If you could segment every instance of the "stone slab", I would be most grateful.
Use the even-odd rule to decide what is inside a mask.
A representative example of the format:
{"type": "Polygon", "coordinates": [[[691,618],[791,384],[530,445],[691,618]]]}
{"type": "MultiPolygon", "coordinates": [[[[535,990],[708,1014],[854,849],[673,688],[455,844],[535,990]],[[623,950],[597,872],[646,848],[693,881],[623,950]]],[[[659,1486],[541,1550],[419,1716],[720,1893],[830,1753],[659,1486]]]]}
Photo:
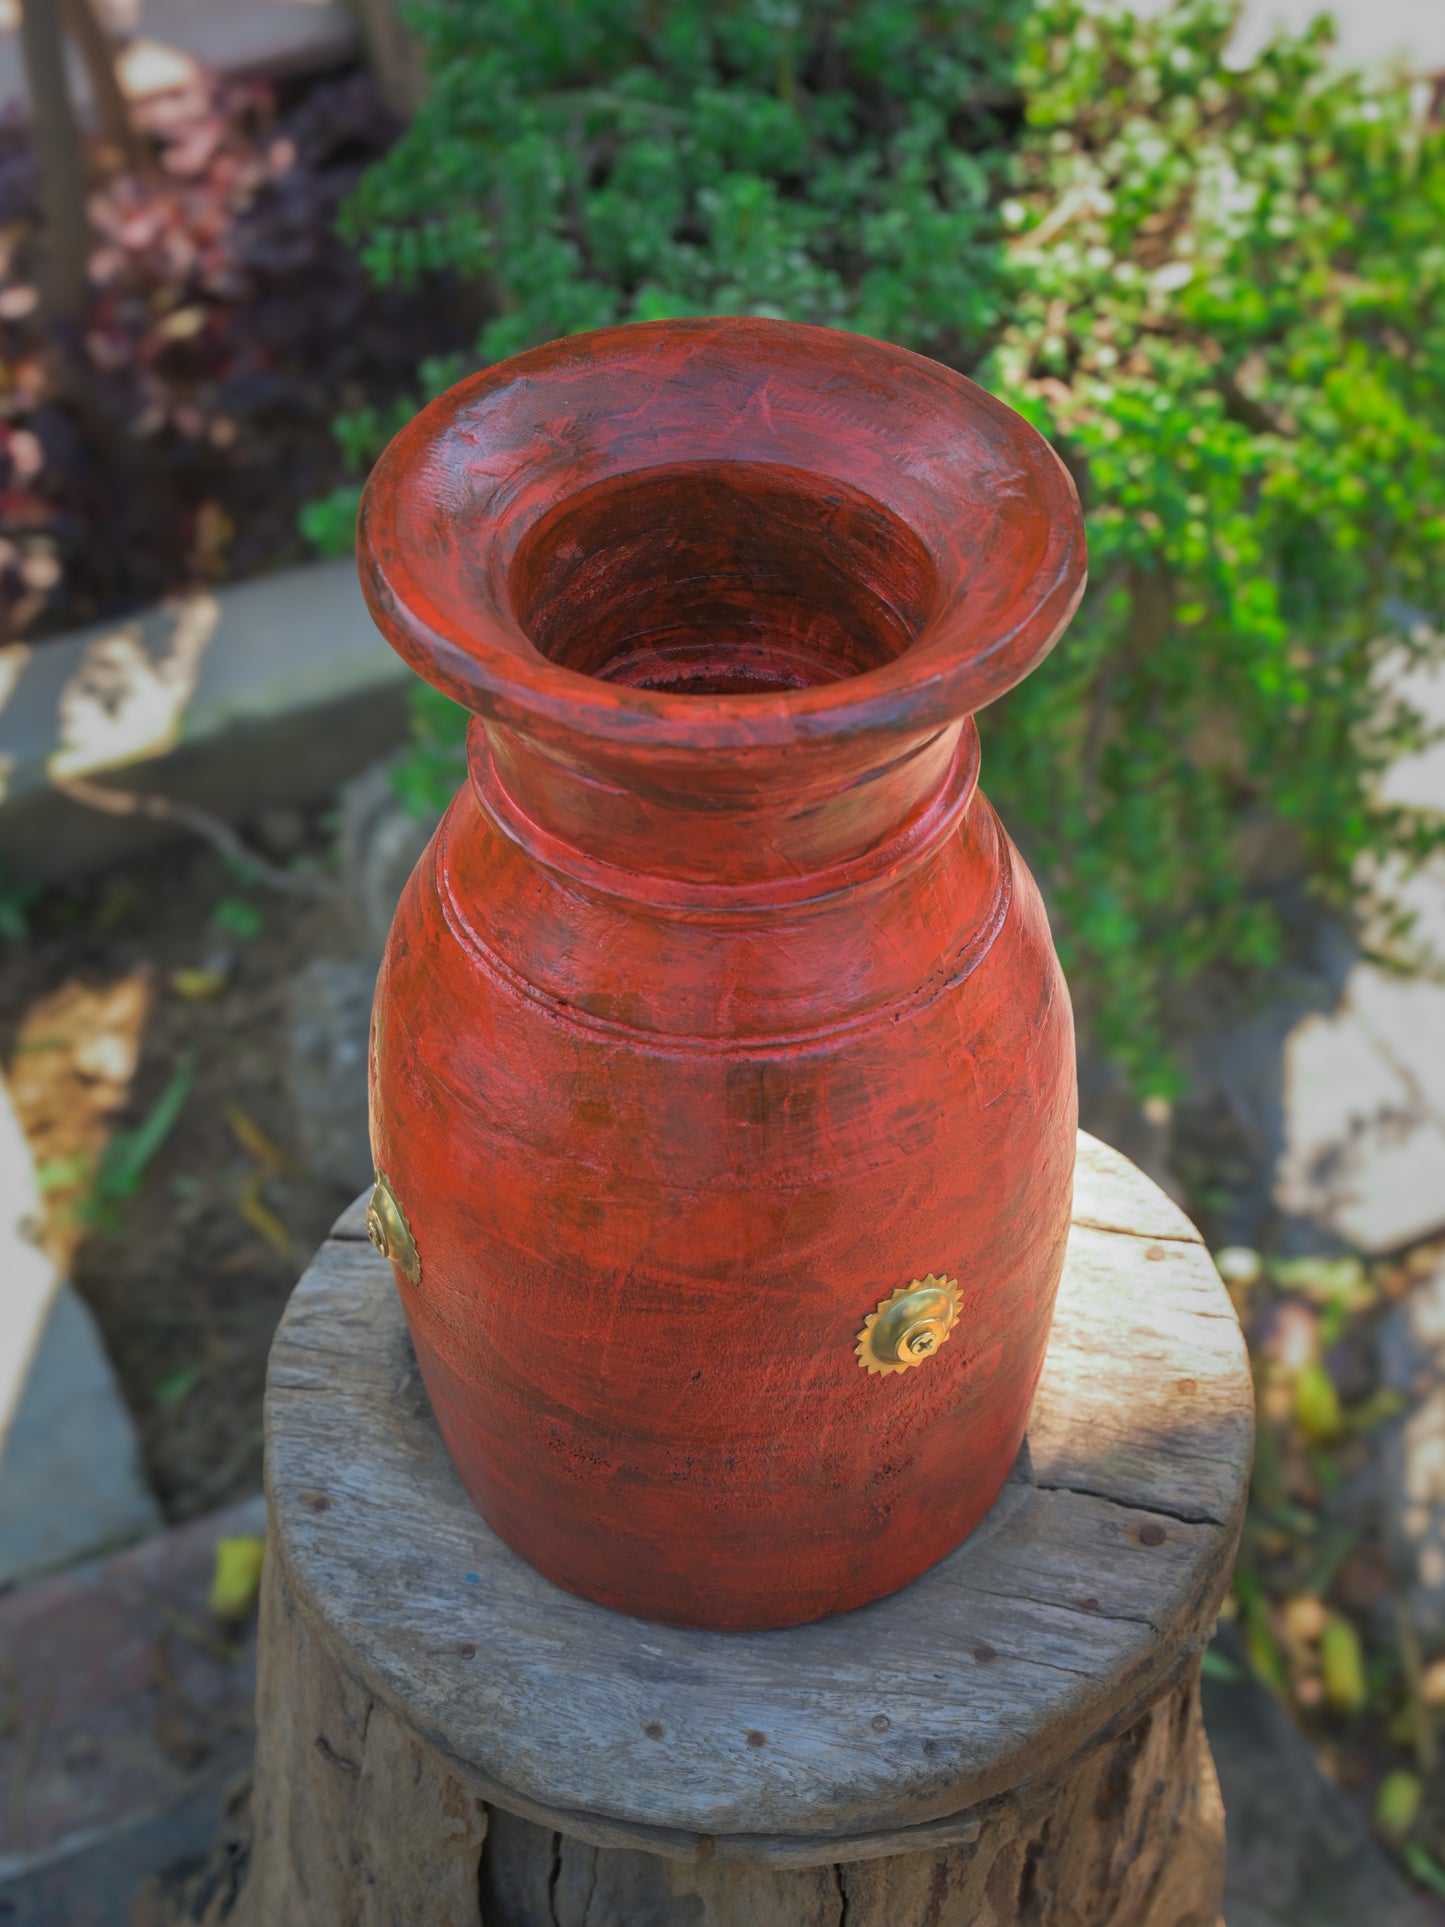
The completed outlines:
{"type": "Polygon", "coordinates": [[[1445,11],[1436,0],[1335,0],[1327,10],[1316,0],[1244,0],[1239,24],[1230,51],[1230,64],[1246,65],[1279,31],[1299,35],[1323,10],[1332,13],[1337,27],[1337,56],[1341,64],[1371,68],[1400,65],[1415,73],[1429,75],[1445,72],[1445,11]]]}
{"type": "MultiPolygon", "coordinates": [[[[1433,0],[1335,0],[1327,9],[1317,0],[1241,0],[1237,27],[1226,55],[1226,64],[1239,69],[1251,63],[1274,36],[1284,33],[1298,36],[1321,12],[1330,12],[1336,24],[1336,57],[1339,64],[1376,70],[1400,67],[1411,73],[1428,76],[1445,72],[1445,11],[1433,0]]],[[[1174,0],[1130,0],[1135,13],[1149,18],[1165,10],[1174,0]]]]}
{"type": "MultiPolygon", "coordinates": [[[[1187,1046],[1194,1089],[1227,1108],[1257,1182],[1236,1185],[1219,1234],[1225,1242],[1270,1242],[1285,1252],[1351,1246],[1373,1255],[1392,1253],[1445,1228],[1445,859],[1444,855],[1410,873],[1393,863],[1374,879],[1379,892],[1415,917],[1403,943],[1385,930],[1357,935],[1335,918],[1316,922],[1310,955],[1275,986],[1267,1006],[1221,1024],[1202,1021],[1187,1046]],[[1370,960],[1369,951],[1399,955],[1408,968],[1394,969],[1370,960]]],[[[1439,739],[1396,761],[1380,783],[1381,800],[1445,818],[1445,664],[1422,664],[1395,681],[1439,739]]]]}
{"type": "Polygon", "coordinates": [[[41,1211],[30,1153],[4,1084],[0,1080],[0,1588],[117,1546],[160,1527],[160,1514],[142,1472],[136,1434],[94,1319],[75,1291],[60,1280],[38,1240],[41,1211]]]}
{"type": "Polygon", "coordinates": [[[4,1081],[0,1078],[0,1280],[0,1452],[1,1456],[59,1282],[52,1262],[40,1244],[41,1206],[29,1147],[4,1081]]]}
{"type": "MultiPolygon", "coordinates": [[[[1387,874],[1380,881],[1416,919],[1407,942],[1421,968],[1413,977],[1359,957],[1350,960],[1334,1007],[1305,1014],[1292,1028],[1283,1045],[1282,1124],[1275,1197],[1282,1209],[1313,1221],[1366,1252],[1384,1254],[1445,1227],[1445,860],[1438,859],[1411,875],[1387,874]]],[[[1439,739],[1396,761],[1380,783],[1382,801],[1445,817],[1445,663],[1420,664],[1394,681],[1439,739]]],[[[1445,8],[1436,11],[1445,33],[1445,8]]]]}
{"type": "Polygon", "coordinates": [[[179,600],[126,621],[94,626],[46,642],[0,649],[0,854],[17,875],[44,881],[111,862],[164,833],[145,819],[106,815],[67,796],[62,785],[73,779],[162,792],[233,818],[246,818],[273,804],[315,802],[403,738],[409,673],[374,629],[350,558],[307,565],[179,600]]]}
{"type": "Polygon", "coordinates": [[[228,1749],[235,1756],[200,1774],[196,1789],[175,1806],[143,1816],[83,1840],[49,1860],[39,1861],[0,1883],[0,1919],[6,1927],[139,1927],[139,1922],[155,1918],[154,1908],[140,1913],[139,1895],[170,1872],[195,1867],[225,1832],[234,1803],[246,1795],[240,1755],[249,1752],[249,1743],[228,1749]]]}
{"type": "Polygon", "coordinates": [[[375,979],[375,965],[363,958],[315,958],[296,973],[287,986],[287,1075],[301,1150],[308,1166],[329,1182],[355,1191],[373,1180],[368,1121],[368,1040],[375,979]]]}
{"type": "MultiPolygon", "coordinates": [[[[224,0],[111,0],[102,8],[118,38],[126,45],[118,67],[122,86],[131,98],[143,98],[182,85],[198,66],[235,77],[280,76],[324,68],[353,56],[357,43],[356,24],[342,0],[247,0],[240,6],[224,0]]],[[[29,102],[18,31],[19,10],[15,0],[0,0],[0,112],[17,119],[29,119],[29,102]]],[[[88,106],[91,93],[81,62],[71,57],[71,79],[77,100],[88,106]]]]}
{"type": "Polygon", "coordinates": [[[365,956],[378,966],[395,910],[405,884],[440,821],[440,810],[418,816],[402,804],[393,782],[396,757],[381,758],[347,784],[340,797],[339,850],[342,882],[354,928],[365,956]]]}
{"type": "Polygon", "coordinates": [[[1427,980],[1397,978],[1363,961],[1351,968],[1337,1009],[1305,1016],[1284,1040],[1283,1139],[1274,1195],[1283,1209],[1323,1225],[1367,1253],[1386,1253],[1425,1237],[1445,1223],[1445,987],[1427,980]]]}
{"type": "Polygon", "coordinates": [[[161,1515],[143,1474],[136,1434],[94,1318],[74,1288],[65,1283],[54,1295],[0,1458],[0,1587],[50,1572],[160,1529],[161,1515]]]}
{"type": "Polygon", "coordinates": [[[259,1497],[164,1533],[113,1557],[22,1587],[0,1601],[0,1663],[7,1717],[0,1732],[0,1781],[9,1791],[0,1806],[0,1919],[119,1927],[129,1903],[121,1878],[138,1880],[182,1854],[203,1852],[228,1783],[249,1764],[254,1688],[254,1628],[231,1634],[210,1620],[206,1607],[217,1539],[261,1534],[265,1509],[259,1497]],[[111,1913],[79,1905],[84,1865],[99,1847],[111,1857],[111,1913]],[[44,1897],[54,1911],[34,1911],[44,1897]]]}

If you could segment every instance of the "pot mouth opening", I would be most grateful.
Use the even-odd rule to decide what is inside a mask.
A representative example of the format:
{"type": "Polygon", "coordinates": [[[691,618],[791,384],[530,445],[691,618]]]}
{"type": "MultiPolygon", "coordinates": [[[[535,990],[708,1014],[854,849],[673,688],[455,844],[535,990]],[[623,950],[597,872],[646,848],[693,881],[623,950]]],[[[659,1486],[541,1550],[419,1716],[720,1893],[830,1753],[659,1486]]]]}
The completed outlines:
{"type": "Polygon", "coordinates": [[[511,560],[507,587],[515,619],[537,653],[558,666],[611,686],[683,697],[779,696],[867,674],[901,658],[925,629],[941,597],[936,567],[924,543],[896,514],[848,483],[772,463],[718,459],[617,474],[569,495],[528,530],[511,560]]]}
{"type": "Polygon", "coordinates": [[[724,750],[753,758],[810,744],[921,740],[995,700],[1048,653],[1083,591],[1085,556],[1079,504],[1064,467],[1033,428],[961,375],[908,352],[840,331],[775,321],[718,317],[623,325],[546,344],[471,377],[428,406],[391,444],[366,484],[358,534],[363,587],[377,625],[415,670],[480,716],[576,758],[605,748],[656,759],[724,750]]]}

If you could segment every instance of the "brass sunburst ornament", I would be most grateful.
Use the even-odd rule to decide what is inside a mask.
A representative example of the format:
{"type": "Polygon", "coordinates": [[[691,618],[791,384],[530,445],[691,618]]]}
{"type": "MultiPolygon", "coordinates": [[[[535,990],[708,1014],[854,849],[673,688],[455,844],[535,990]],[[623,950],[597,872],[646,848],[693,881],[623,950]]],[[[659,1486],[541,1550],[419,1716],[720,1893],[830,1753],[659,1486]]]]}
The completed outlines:
{"type": "Polygon", "coordinates": [[[895,1373],[923,1364],[945,1343],[959,1319],[961,1306],[958,1281],[930,1273],[885,1297],[863,1323],[855,1348],[860,1365],[871,1375],[895,1373]]]}

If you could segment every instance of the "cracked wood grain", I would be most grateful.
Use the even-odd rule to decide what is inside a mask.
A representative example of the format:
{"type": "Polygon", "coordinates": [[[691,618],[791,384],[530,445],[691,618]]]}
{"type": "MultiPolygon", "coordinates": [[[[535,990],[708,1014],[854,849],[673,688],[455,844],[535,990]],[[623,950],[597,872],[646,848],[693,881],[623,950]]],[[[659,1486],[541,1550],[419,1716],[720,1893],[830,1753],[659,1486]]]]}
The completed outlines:
{"type": "Polygon", "coordinates": [[[430,1416],[389,1276],[346,1215],[301,1283],[277,1339],[268,1388],[268,1492],[271,1510],[258,1767],[255,1925],[286,1919],[605,1927],[762,1927],[845,1920],[853,1927],[991,1927],[1025,1919],[1052,1927],[1214,1927],[1223,1827],[1196,1704],[1197,1668],[1233,1559],[1252,1445],[1252,1398],[1242,1343],[1204,1246],[1167,1230],[1175,1207],[1115,1153],[1081,1139],[1074,1236],[1026,1447],[993,1512],[962,1547],[894,1598],[818,1624],[766,1634],[689,1632],[626,1618],[554,1589],[493,1537],[463,1496],[430,1416]],[[344,1891],[348,1865],[383,1883],[343,1909],[305,1913],[288,1894],[344,1891]],[[380,1871],[382,1842],[403,1823],[409,1838],[396,1872],[380,1871]]]}
{"type": "Polygon", "coordinates": [[[1214,1927],[1222,1869],[1223,1815],[1200,1718],[1194,1670],[1120,1732],[1106,1736],[1054,1783],[1035,1785],[981,1808],[970,1837],[869,1859],[801,1867],[721,1857],[703,1841],[689,1860],[594,1844],[485,1803],[464,1773],[456,1773],[338,1668],[297,1613],[281,1560],[269,1563],[263,1604],[265,1648],[251,1866],[236,1927],[550,1927],[1020,1927],[1214,1927]],[[321,1727],[358,1755],[353,1773],[327,1772],[305,1738],[321,1727]]]}

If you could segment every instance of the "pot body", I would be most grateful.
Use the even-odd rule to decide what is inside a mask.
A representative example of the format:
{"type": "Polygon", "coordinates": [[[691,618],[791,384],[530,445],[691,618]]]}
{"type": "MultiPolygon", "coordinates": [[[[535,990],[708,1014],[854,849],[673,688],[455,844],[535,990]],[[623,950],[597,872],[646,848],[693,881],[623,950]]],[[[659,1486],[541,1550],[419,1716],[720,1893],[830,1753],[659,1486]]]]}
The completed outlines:
{"type": "MultiPolygon", "coordinates": [[[[379,980],[372,1035],[372,1134],[408,1323],[439,1426],[469,1494],[496,1532],[556,1583],[640,1617],[718,1628],[779,1627],[853,1607],[898,1588],[955,1547],[991,1506],[1016,1456],[1045,1350],[1070,1216],[1077,1098],[1070,1009],[1037,890],[977,785],[978,750],[958,636],[935,638],[965,601],[957,475],[983,474],[1008,511],[981,540],[997,568],[1062,582],[1045,617],[1004,630],[1037,657],[1067,619],[1082,582],[1082,545],[1050,548],[1049,518],[1078,518],[1071,490],[1037,437],[958,378],[896,351],[777,323],[624,329],[529,356],[446,405],[373,485],[364,574],[374,612],[405,653],[474,706],[468,778],[403,894],[379,980]],[[889,1349],[868,1319],[916,1287],[944,1310],[889,1349]],[[1031,496],[1010,552],[1013,448],[1031,496]],[[762,426],[736,426],[760,374],[770,386],[762,426]],[[916,439],[898,455],[899,414],[917,403],[916,439]],[[983,438],[959,454],[961,407],[983,438]],[[871,449],[840,444],[839,409],[871,449]]],[[[991,593],[975,570],[971,620],[991,593]]]]}
{"type": "Polygon", "coordinates": [[[415,1228],[421,1276],[398,1278],[425,1385],[471,1499],[502,1537],[556,1583],[626,1612],[697,1626],[774,1627],[842,1610],[895,1590],[957,1545],[993,1503],[1018,1450],[1048,1335],[1070,1214],[1077,1104],[1070,1009],[1035,886],[981,795],[903,877],[876,878],[823,903],[763,903],[749,912],[631,897],[546,867],[501,828],[476,780],[454,803],[399,906],[378,990],[373,1039],[373,1148],[415,1228]],[[930,1273],[958,1281],[961,1317],[938,1352],[915,1370],[875,1375],[859,1365],[856,1338],[881,1299],[930,1273]]]}

